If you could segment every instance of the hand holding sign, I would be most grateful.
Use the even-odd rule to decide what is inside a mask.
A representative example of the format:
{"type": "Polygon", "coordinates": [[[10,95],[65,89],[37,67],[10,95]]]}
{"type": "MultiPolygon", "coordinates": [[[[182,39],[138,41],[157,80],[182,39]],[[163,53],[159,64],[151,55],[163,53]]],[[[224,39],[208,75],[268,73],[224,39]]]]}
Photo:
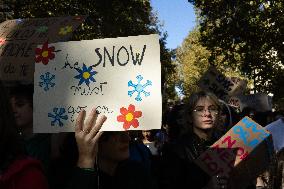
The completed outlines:
{"type": "Polygon", "coordinates": [[[103,132],[99,132],[99,131],[106,119],[106,116],[100,116],[99,118],[95,108],[93,108],[85,123],[84,124],[86,113],[84,109],[80,112],[76,121],[75,132],[75,136],[78,148],[79,156],[77,166],[81,168],[93,168],[98,151],[98,143],[99,139],[103,132]]]}

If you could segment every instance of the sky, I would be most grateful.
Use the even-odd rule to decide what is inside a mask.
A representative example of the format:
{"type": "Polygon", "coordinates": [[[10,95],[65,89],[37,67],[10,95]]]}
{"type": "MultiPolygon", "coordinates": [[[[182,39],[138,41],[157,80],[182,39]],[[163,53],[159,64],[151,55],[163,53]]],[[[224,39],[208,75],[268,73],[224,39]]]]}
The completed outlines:
{"type": "Polygon", "coordinates": [[[193,5],[186,0],[152,0],[150,1],[154,12],[156,11],[158,13],[158,17],[161,22],[164,26],[162,30],[167,31],[168,35],[167,42],[167,48],[172,49],[173,49],[181,45],[183,41],[191,30],[194,28],[195,24],[195,15],[193,5]]]}

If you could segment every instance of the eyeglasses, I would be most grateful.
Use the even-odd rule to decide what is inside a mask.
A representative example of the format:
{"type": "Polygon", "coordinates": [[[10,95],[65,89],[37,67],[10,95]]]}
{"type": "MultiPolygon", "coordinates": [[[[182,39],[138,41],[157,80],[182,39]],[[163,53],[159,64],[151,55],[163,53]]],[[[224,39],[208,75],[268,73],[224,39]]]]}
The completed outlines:
{"type": "Polygon", "coordinates": [[[197,107],[192,111],[194,112],[199,116],[204,116],[206,111],[207,111],[212,115],[218,115],[219,111],[217,107],[213,106],[212,107],[208,107],[208,109],[206,109],[203,107],[197,107]]]}

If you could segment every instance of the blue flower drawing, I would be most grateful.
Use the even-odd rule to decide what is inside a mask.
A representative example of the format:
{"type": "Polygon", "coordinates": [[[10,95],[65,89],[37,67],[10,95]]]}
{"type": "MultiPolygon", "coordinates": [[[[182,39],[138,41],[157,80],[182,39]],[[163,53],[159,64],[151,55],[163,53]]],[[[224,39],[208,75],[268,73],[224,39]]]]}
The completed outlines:
{"type": "Polygon", "coordinates": [[[97,81],[93,78],[93,76],[98,73],[96,71],[92,71],[92,66],[88,67],[84,64],[83,65],[82,69],[78,68],[74,68],[80,73],[78,75],[73,78],[80,79],[78,86],[82,84],[84,81],[88,87],[90,83],[90,81],[95,82],[97,81]]]}

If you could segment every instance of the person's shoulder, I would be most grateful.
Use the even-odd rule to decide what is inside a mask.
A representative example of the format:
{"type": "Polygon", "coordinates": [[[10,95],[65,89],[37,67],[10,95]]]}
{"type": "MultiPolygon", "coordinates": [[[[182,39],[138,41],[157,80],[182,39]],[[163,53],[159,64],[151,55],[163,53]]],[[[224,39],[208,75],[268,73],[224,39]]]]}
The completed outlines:
{"type": "Polygon", "coordinates": [[[162,159],[167,160],[167,159],[171,161],[179,161],[187,159],[187,157],[186,152],[188,147],[187,147],[185,143],[176,142],[172,142],[170,143],[165,143],[162,148],[162,159]]]}
{"type": "Polygon", "coordinates": [[[192,144],[192,137],[193,139],[192,135],[191,135],[187,133],[184,134],[180,136],[174,141],[165,143],[163,147],[166,150],[172,151],[173,152],[180,153],[180,151],[183,151],[187,146],[192,144]]]}
{"type": "MultiPolygon", "coordinates": [[[[51,135],[49,134],[41,133],[37,133],[39,134],[34,134],[34,135],[28,138],[24,139],[24,141],[26,148],[40,149],[39,151],[43,151],[47,148],[46,147],[50,146],[51,142],[51,135]]],[[[30,150],[32,149],[28,149],[30,150]]]]}
{"type": "Polygon", "coordinates": [[[24,156],[21,156],[13,161],[9,167],[8,166],[7,174],[16,174],[16,173],[32,167],[36,168],[40,170],[42,169],[41,162],[33,158],[24,156]]]}
{"type": "Polygon", "coordinates": [[[14,180],[16,179],[19,184],[24,188],[27,186],[41,186],[38,188],[47,188],[48,184],[43,172],[41,164],[38,160],[28,157],[23,156],[14,160],[8,168],[6,172],[2,175],[2,179],[8,181],[12,179],[14,180]]]}

